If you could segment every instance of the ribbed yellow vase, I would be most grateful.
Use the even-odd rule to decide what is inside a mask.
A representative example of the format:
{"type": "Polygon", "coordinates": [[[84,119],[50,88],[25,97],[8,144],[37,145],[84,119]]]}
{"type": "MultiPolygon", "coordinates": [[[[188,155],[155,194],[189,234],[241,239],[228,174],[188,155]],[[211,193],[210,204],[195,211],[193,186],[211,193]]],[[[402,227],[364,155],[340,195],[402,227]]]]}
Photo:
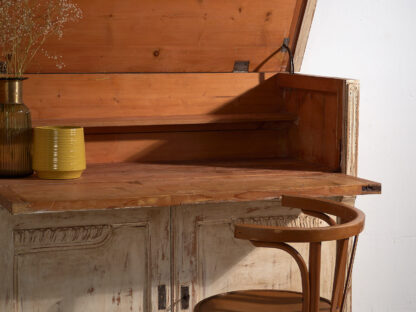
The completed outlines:
{"type": "Polygon", "coordinates": [[[38,177],[42,179],[75,179],[80,177],[86,168],[85,148],[84,137],[84,131],[82,127],[58,127],[47,126],[43,127],[38,127],[34,128],[33,143],[33,168],[37,173],[38,177]]]}

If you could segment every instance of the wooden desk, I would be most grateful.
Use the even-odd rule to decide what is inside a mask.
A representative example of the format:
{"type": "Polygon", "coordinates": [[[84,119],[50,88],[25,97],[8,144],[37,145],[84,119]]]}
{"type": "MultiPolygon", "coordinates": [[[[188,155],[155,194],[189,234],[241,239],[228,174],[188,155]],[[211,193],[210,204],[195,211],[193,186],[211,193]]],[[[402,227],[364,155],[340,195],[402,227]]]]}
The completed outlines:
{"type": "MultiPolygon", "coordinates": [[[[35,125],[60,123],[85,126],[88,169],[80,179],[69,181],[48,181],[35,178],[0,180],[0,223],[0,247],[3,252],[0,262],[0,274],[4,277],[0,287],[0,311],[152,311],[169,311],[172,303],[176,312],[191,312],[195,303],[210,295],[240,288],[282,288],[296,291],[301,286],[297,266],[278,251],[259,249],[254,251],[250,244],[233,238],[233,226],[235,222],[301,226],[322,226],[315,218],[300,214],[299,210],[282,207],[278,196],[285,193],[329,197],[354,204],[355,195],[381,193],[381,184],[356,177],[357,159],[358,83],[350,80],[282,74],[198,74],[33,75],[26,86],[35,125]],[[81,103],[72,98],[87,86],[81,103]],[[118,99],[121,85],[127,87],[118,99]],[[165,93],[176,85],[175,93],[165,93]],[[61,99],[52,107],[46,104],[61,99]],[[155,101],[155,95],[164,100],[155,101]]],[[[330,298],[335,246],[328,244],[324,247],[322,273],[322,295],[330,298]]],[[[300,246],[301,254],[307,254],[306,247],[300,246]]]]}
{"type": "MultiPolygon", "coordinates": [[[[195,303],[209,295],[244,288],[283,288],[295,290],[300,288],[300,276],[297,268],[289,258],[277,251],[259,249],[254,251],[250,244],[233,238],[233,225],[237,222],[301,226],[321,226],[319,222],[295,209],[283,208],[278,197],[283,193],[330,197],[353,204],[355,195],[380,193],[380,184],[357,178],[358,118],[359,84],[355,80],[290,74],[288,49],[279,49],[285,41],[293,52],[295,70],[299,71],[311,24],[316,0],[213,1],[167,0],[99,0],[77,0],[84,13],[84,20],[68,29],[62,41],[51,40],[45,49],[63,56],[66,65],[61,72],[45,57],[37,57],[28,71],[32,73],[24,84],[24,102],[31,110],[33,125],[75,125],[84,127],[88,168],[81,179],[72,181],[43,181],[33,178],[0,181],[0,277],[0,312],[101,312],[160,311],[191,312],[195,303]],[[240,61],[250,61],[246,72],[232,72],[235,65],[248,64],[240,61]]],[[[330,245],[324,246],[322,276],[322,295],[330,298],[330,279],[335,249],[330,245]]],[[[301,246],[302,255],[308,251],[301,246]]]]}
{"type": "MultiPolygon", "coordinates": [[[[69,181],[40,180],[34,177],[24,179],[0,181],[0,202],[5,209],[0,210],[1,247],[0,267],[4,278],[0,286],[0,293],[14,299],[19,311],[33,310],[48,311],[59,307],[64,311],[93,311],[88,309],[127,311],[131,309],[147,311],[166,310],[172,300],[190,292],[188,308],[178,309],[188,311],[200,299],[222,291],[225,285],[230,289],[241,287],[269,288],[278,285],[295,290],[300,286],[297,269],[289,257],[274,250],[253,250],[249,243],[233,239],[232,229],[234,222],[247,222],[273,225],[322,226],[318,220],[281,206],[279,196],[284,193],[332,197],[349,202],[354,199],[345,196],[380,192],[380,184],[339,173],[325,172],[322,167],[304,162],[287,159],[263,159],[246,161],[169,164],[152,164],[126,163],[89,165],[81,179],[69,181]]],[[[323,295],[329,296],[331,289],[329,283],[333,261],[333,246],[329,244],[324,247],[323,281],[325,285],[322,290],[323,295]]],[[[12,304],[2,300],[1,311],[10,311],[12,304]]],[[[307,253],[307,247],[299,247],[302,253],[307,253]]]]}
{"type": "MultiPolygon", "coordinates": [[[[240,288],[283,288],[296,291],[300,286],[300,276],[292,261],[277,251],[254,249],[249,244],[233,238],[233,226],[235,222],[301,226],[322,226],[315,218],[300,214],[299,210],[282,207],[278,196],[285,193],[329,197],[354,204],[355,195],[381,193],[381,184],[356,177],[357,159],[358,83],[350,80],[282,74],[200,74],[33,75],[27,85],[35,124],[67,123],[86,127],[86,148],[88,167],[81,179],[70,181],[48,181],[33,178],[0,181],[0,220],[1,275],[5,277],[0,285],[0,311],[158,311],[169,311],[172,303],[176,312],[191,312],[195,303],[210,295],[240,288]],[[79,103],[72,97],[86,86],[88,90],[79,103]],[[128,87],[119,99],[114,97],[121,85],[128,87]],[[61,99],[53,106],[44,106],[56,98],[61,99]],[[173,93],[166,93],[173,85],[178,86],[173,93]],[[163,97],[163,101],[155,101],[155,95],[163,97]],[[111,114],[121,115],[113,120],[111,114]]],[[[322,295],[330,298],[335,246],[329,244],[324,247],[322,273],[322,295]]],[[[304,256],[308,252],[302,245],[299,249],[304,256]]]]}

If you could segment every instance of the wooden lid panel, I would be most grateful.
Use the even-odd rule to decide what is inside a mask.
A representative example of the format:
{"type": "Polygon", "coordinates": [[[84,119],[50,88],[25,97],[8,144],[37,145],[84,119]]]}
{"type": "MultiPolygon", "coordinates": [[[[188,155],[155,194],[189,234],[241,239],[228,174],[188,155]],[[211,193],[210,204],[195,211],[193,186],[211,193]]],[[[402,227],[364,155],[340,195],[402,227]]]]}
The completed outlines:
{"type": "MultiPolygon", "coordinates": [[[[39,55],[32,65],[28,72],[33,73],[55,73],[59,72],[74,73],[132,72],[232,72],[235,60],[249,60],[251,72],[281,46],[284,38],[289,37],[293,48],[298,34],[306,0],[264,0],[258,1],[236,0],[139,0],[125,0],[121,1],[107,0],[76,0],[83,11],[84,18],[79,23],[68,25],[62,40],[51,39],[45,48],[51,54],[61,55],[66,66],[60,71],[46,56],[39,55]]],[[[264,71],[284,71],[288,63],[287,53],[278,53],[260,69],[264,71]]]]}

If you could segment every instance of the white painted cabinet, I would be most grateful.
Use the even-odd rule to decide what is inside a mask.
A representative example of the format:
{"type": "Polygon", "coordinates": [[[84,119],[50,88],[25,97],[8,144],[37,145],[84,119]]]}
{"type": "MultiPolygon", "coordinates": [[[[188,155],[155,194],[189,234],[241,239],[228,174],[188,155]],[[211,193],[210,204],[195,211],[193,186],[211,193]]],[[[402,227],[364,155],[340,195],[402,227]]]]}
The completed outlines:
{"type": "MultiPolygon", "coordinates": [[[[0,271],[3,278],[0,288],[0,312],[97,312],[163,311],[190,312],[199,300],[218,293],[240,289],[272,288],[277,289],[301,290],[300,274],[296,264],[289,255],[279,250],[252,247],[251,243],[233,238],[234,224],[240,222],[273,225],[302,226],[320,226],[322,221],[300,214],[299,210],[282,207],[279,200],[216,205],[211,204],[156,208],[124,209],[107,211],[36,214],[12,216],[5,210],[0,210],[1,243],[0,271]]],[[[330,298],[333,267],[335,252],[333,243],[326,243],[323,248],[322,295],[330,298]]],[[[307,245],[295,244],[307,262],[307,245]]]]}
{"type": "Polygon", "coordinates": [[[158,292],[165,290],[165,307],[170,300],[170,238],[169,208],[150,209],[132,209],[107,212],[93,212],[65,213],[10,217],[14,225],[13,231],[2,237],[2,243],[8,250],[9,259],[3,259],[2,273],[14,275],[2,287],[0,311],[33,312],[89,312],[158,311],[158,292]],[[13,234],[13,246],[3,240],[13,234]]]}
{"type": "MultiPolygon", "coordinates": [[[[180,298],[189,291],[189,306],[184,300],[176,302],[176,311],[192,311],[192,307],[200,300],[215,294],[242,289],[281,289],[301,291],[301,278],[297,263],[284,251],[267,248],[256,248],[248,242],[234,238],[234,223],[254,223],[268,225],[293,226],[323,226],[322,221],[302,214],[299,210],[282,207],[279,200],[273,201],[239,204],[231,204],[223,206],[213,205],[201,205],[176,207],[174,211],[174,218],[173,227],[175,252],[174,259],[175,283],[174,290],[175,298],[180,298]]],[[[335,243],[324,243],[323,247],[322,284],[322,295],[330,298],[335,256],[335,243]]],[[[307,262],[308,256],[308,244],[293,244],[307,262]]]]}

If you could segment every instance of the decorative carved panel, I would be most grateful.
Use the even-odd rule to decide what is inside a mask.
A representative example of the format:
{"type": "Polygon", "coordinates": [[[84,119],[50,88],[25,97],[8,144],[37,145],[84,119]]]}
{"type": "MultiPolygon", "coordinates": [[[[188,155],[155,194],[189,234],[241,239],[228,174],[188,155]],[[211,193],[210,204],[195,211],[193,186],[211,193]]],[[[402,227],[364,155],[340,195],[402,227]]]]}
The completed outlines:
{"type": "Polygon", "coordinates": [[[16,252],[42,251],[46,251],[52,248],[66,248],[91,247],[103,244],[111,236],[112,226],[108,225],[93,225],[89,226],[81,226],[65,227],[49,228],[27,229],[14,230],[14,242],[16,252]]]}
{"type": "Polygon", "coordinates": [[[64,311],[71,312],[80,311],[84,312],[107,311],[150,311],[151,293],[151,284],[149,270],[151,265],[150,250],[149,224],[145,223],[115,226],[111,225],[99,225],[14,230],[15,254],[15,280],[14,295],[17,312],[36,311],[53,312],[64,311]]]}

